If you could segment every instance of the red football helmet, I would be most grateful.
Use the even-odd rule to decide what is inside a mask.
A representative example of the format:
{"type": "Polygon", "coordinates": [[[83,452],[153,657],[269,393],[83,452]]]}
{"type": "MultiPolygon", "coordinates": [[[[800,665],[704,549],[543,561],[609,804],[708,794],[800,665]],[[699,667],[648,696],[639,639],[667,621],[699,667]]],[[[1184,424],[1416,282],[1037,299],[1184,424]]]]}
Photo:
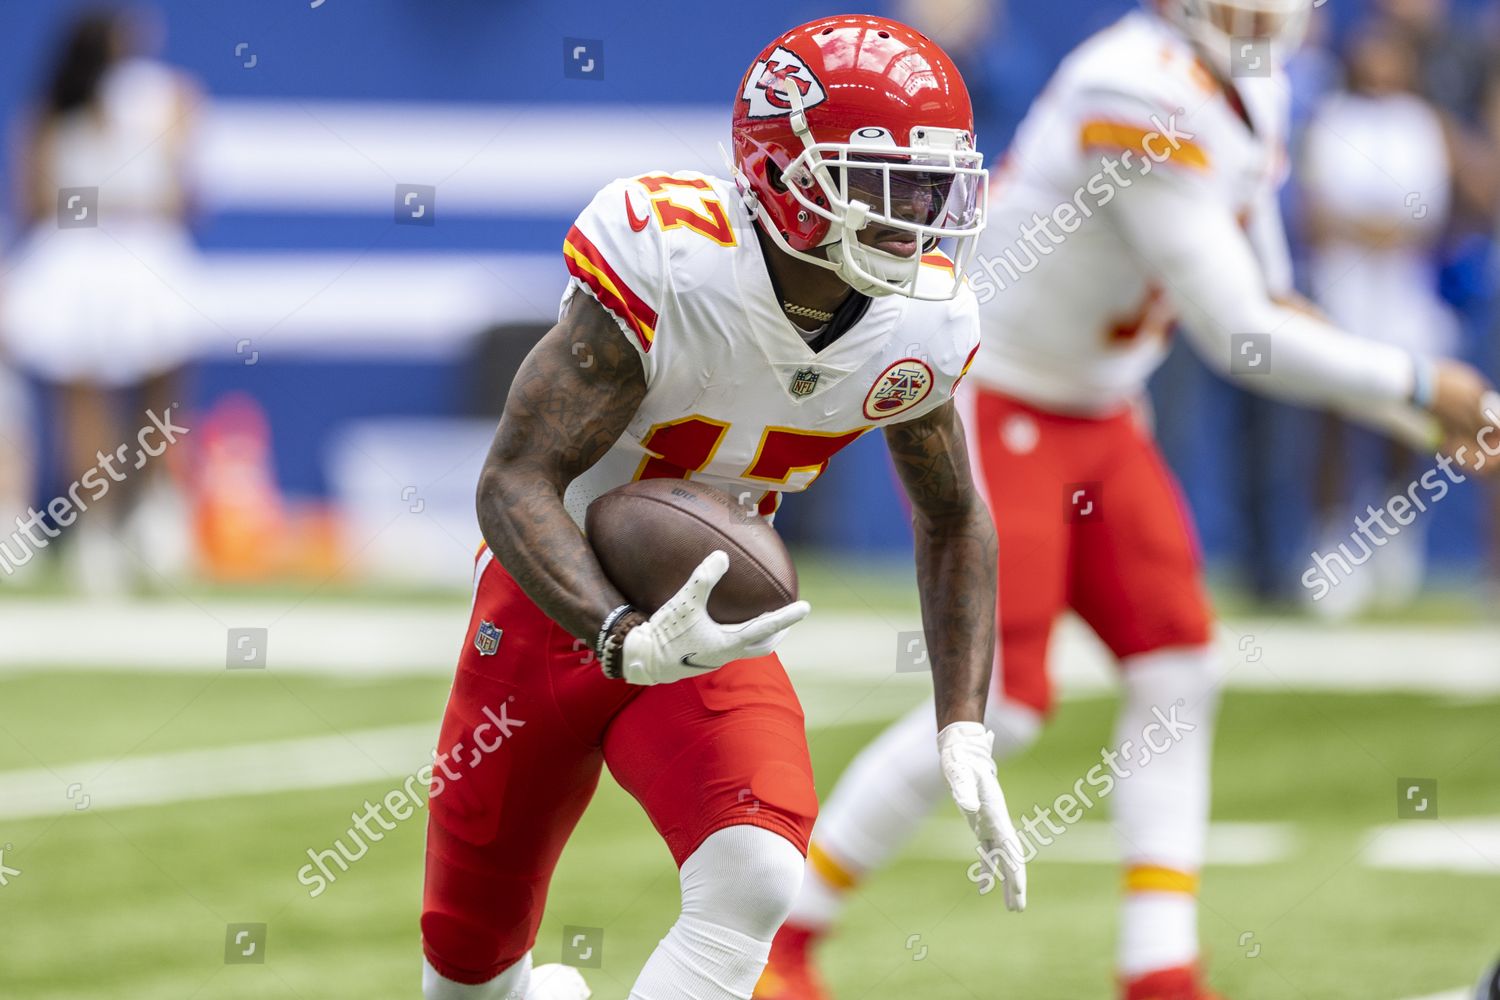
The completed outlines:
{"type": "Polygon", "coordinates": [[[876,295],[894,293],[923,298],[950,298],[957,294],[977,237],[983,227],[987,174],[974,143],[971,103],[960,73],[939,46],[914,29],[881,17],[850,15],[822,19],[792,29],[765,48],[744,77],[735,104],[732,131],[736,180],[768,235],[787,253],[835,271],[857,291],[876,295]],[[917,295],[916,284],[921,254],[948,239],[955,265],[951,287],[942,294],[917,295]],[[860,243],[858,233],[870,226],[877,231],[875,244],[860,243]],[[822,246],[827,258],[809,252],[822,246]]]}

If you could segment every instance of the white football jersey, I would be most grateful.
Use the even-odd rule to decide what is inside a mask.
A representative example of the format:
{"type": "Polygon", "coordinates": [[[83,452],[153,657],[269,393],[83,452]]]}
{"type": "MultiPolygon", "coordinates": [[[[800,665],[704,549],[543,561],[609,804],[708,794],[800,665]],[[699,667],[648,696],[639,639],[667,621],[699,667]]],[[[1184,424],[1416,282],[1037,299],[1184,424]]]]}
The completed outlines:
{"type": "Polygon", "coordinates": [[[1130,209],[1130,184],[1153,171],[1190,187],[1204,203],[1225,206],[1247,226],[1269,289],[1278,293],[1290,287],[1290,269],[1274,194],[1286,171],[1284,144],[1290,115],[1286,78],[1264,57],[1248,51],[1241,67],[1249,74],[1234,80],[1253,131],[1177,29],[1153,14],[1138,10],[1089,39],[1065,59],[1021,125],[992,186],[989,221],[969,273],[981,310],[985,338],[973,370],[979,382],[1044,407],[1088,414],[1112,412],[1139,395],[1168,350],[1167,335],[1173,323],[1172,276],[1154,274],[1121,236],[1109,215],[1130,209]]]}
{"type": "MultiPolygon", "coordinates": [[[[578,219],[563,244],[570,279],[562,304],[581,288],[609,310],[642,360],[647,386],[643,403],[625,432],[596,465],[570,485],[564,501],[580,524],[588,504],[603,492],[639,478],[690,478],[713,485],[771,515],[783,493],[807,489],[836,452],[867,431],[925,415],[949,400],[977,350],[979,325],[974,295],[966,286],[950,301],[922,301],[894,295],[873,298],[862,318],[824,349],[815,353],[781,309],[750,217],[733,183],[690,171],[617,180],[603,189],[578,219]]],[[[953,263],[938,252],[923,256],[922,281],[947,282],[953,263]]]]}

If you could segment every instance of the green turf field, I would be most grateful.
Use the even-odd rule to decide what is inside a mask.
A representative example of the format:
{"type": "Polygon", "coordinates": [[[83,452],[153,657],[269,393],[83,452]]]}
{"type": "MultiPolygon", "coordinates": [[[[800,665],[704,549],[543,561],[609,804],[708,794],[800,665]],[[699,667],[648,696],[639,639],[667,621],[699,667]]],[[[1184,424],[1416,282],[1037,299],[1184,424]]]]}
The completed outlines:
{"type": "MultiPolygon", "coordinates": [[[[447,684],[439,677],[350,678],[206,669],[197,673],[76,672],[0,676],[0,790],[17,772],[49,769],[58,787],[80,781],[73,805],[19,820],[0,803],[0,996],[6,1000],[307,998],[416,998],[423,810],[397,828],[315,899],[297,878],[309,848],[329,848],[366,800],[385,795],[423,762],[419,752],[393,757],[358,734],[398,726],[384,746],[418,748],[441,714],[447,684]],[[213,796],[214,769],[191,752],[328,736],[378,764],[378,774],[334,787],[213,796]],[[176,763],[130,779],[163,803],[116,809],[81,797],[110,782],[110,772],[77,776],[70,764],[158,759],[176,763]],[[252,957],[264,963],[226,964],[226,930],[241,923],[268,926],[252,957]]],[[[1500,951],[1500,863],[1492,841],[1472,845],[1487,871],[1391,871],[1365,863],[1366,841],[1417,827],[1466,832],[1461,820],[1500,820],[1500,702],[1434,696],[1233,691],[1223,707],[1216,778],[1217,821],[1276,826],[1287,843],[1274,861],[1213,866],[1206,872],[1202,932],[1215,985],[1233,1000],[1406,1000],[1451,990],[1473,979],[1500,951]],[[1439,818],[1396,821],[1397,778],[1437,778],[1439,818]]],[[[1107,999],[1110,989],[1117,869],[1107,861],[1044,853],[1031,867],[1030,910],[1007,914],[997,895],[981,899],[966,879],[968,831],[946,812],[921,834],[909,855],[861,890],[825,960],[838,997],[1107,999]]],[[[538,962],[560,958],[565,926],[603,929],[602,967],[585,970],[600,1000],[622,1000],[646,954],[676,916],[675,869],[641,812],[608,779],[563,860],[537,948],[538,962]]],[[[1108,697],[1066,701],[1042,745],[1001,773],[1014,812],[1055,798],[1097,761],[1114,709],[1108,697]]],[[[864,721],[814,730],[812,748],[822,791],[880,724],[864,721]]],[[[1104,832],[1086,820],[1079,840],[1104,832]]]]}

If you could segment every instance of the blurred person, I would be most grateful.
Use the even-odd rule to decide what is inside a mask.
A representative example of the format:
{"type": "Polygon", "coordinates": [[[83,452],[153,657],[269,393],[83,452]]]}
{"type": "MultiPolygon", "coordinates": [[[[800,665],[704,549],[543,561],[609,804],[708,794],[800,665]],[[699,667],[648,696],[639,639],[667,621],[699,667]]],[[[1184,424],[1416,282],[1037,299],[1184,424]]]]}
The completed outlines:
{"type": "Polygon", "coordinates": [[[811,609],[800,600],[737,625],[714,621],[707,602],[730,560],[713,550],[659,609],[637,610],[606,576],[580,529],[594,499],[635,479],[693,479],[773,514],[785,493],[809,489],[834,454],[869,431],[881,431],[912,504],[918,587],[930,644],[934,701],[931,749],[982,850],[1001,853],[1007,906],[1025,908],[1025,874],[983,721],[994,644],[995,532],[973,481],[953,395],[979,345],[977,306],[963,275],[983,223],[984,172],[967,91],[950,59],[921,33],[886,18],[851,14],[803,24],[769,43],[734,91],[732,178],[661,172],[610,182],[581,213],[562,245],[569,275],[557,322],[516,373],[476,496],[485,543],[476,560],[474,606],[440,736],[442,774],[433,773],[422,920],[424,993],[428,1000],[587,997],[577,971],[543,967],[566,981],[537,983],[530,965],[553,871],[606,766],[648,814],[678,866],[683,909],[630,989],[633,1000],[742,1000],[750,995],[799,884],[817,802],[802,710],[774,646],[811,609]],[[500,746],[494,710],[508,710],[517,732],[500,746]]]}
{"type": "Polygon", "coordinates": [[[897,0],[897,15],[907,22],[921,25],[923,32],[944,48],[960,67],[978,55],[978,51],[990,37],[1005,12],[1005,0],[897,0]]]}
{"type": "Polygon", "coordinates": [[[1487,85],[1492,75],[1490,65],[1494,57],[1493,47],[1471,19],[1455,11],[1451,0],[1377,0],[1375,7],[1393,32],[1402,36],[1411,47],[1415,58],[1413,89],[1441,112],[1469,124],[1477,124],[1482,115],[1487,85]]]}
{"type": "MultiPolygon", "coordinates": [[[[1456,198],[1481,206],[1478,210],[1490,220],[1488,239],[1489,255],[1485,276],[1488,282],[1488,317],[1483,329],[1487,339],[1484,348],[1485,360],[1491,371],[1500,371],[1500,255],[1495,252],[1500,242],[1500,73],[1489,81],[1484,110],[1484,143],[1477,153],[1472,145],[1455,147],[1456,198]]],[[[1500,489],[1491,489],[1489,506],[1488,582],[1491,593],[1500,593],[1500,489]]]]}
{"type": "MultiPolygon", "coordinates": [[[[1376,9],[1386,23],[1410,45],[1417,61],[1412,89],[1440,114],[1446,133],[1448,152],[1453,165],[1454,194],[1449,225],[1453,234],[1489,236],[1492,226],[1495,177],[1500,176],[1500,133],[1495,132],[1488,112],[1500,62],[1492,22],[1493,8],[1488,10],[1489,17],[1475,17],[1465,10],[1456,10],[1452,0],[1377,0],[1376,9]]],[[[1468,251],[1452,263],[1460,270],[1482,251],[1482,238],[1477,245],[1451,248],[1468,251]]]]}
{"type": "MultiPolygon", "coordinates": [[[[34,434],[27,389],[0,352],[0,525],[9,525],[26,516],[27,507],[34,502],[34,434]]],[[[16,566],[0,552],[0,586],[16,583],[26,578],[28,562],[16,566]]]]}
{"type": "MultiPolygon", "coordinates": [[[[1449,216],[1451,168],[1441,116],[1430,104],[1414,93],[1419,60],[1407,37],[1389,22],[1373,21],[1358,28],[1346,46],[1347,86],[1320,103],[1305,135],[1300,176],[1313,297],[1334,322],[1353,334],[1427,356],[1450,355],[1458,346],[1458,322],[1438,294],[1437,250],[1449,216]]],[[[1367,573],[1357,574],[1311,607],[1334,618],[1353,614],[1373,599],[1384,607],[1403,607],[1418,595],[1425,573],[1425,522],[1419,520],[1386,543],[1367,573]]],[[[1360,484],[1353,482],[1349,430],[1336,417],[1326,416],[1319,452],[1319,496],[1324,532],[1318,550],[1336,546],[1363,505],[1350,501],[1360,484]]],[[[1404,491],[1422,457],[1397,441],[1387,442],[1376,468],[1380,497],[1404,491]]]]}
{"type": "MultiPolygon", "coordinates": [[[[979,487],[988,500],[999,538],[999,645],[986,720],[1001,756],[1017,754],[1037,740],[1054,705],[1047,650],[1058,617],[1072,609],[1093,629],[1117,659],[1122,693],[1110,755],[1068,788],[1074,816],[1108,798],[1124,870],[1116,966],[1123,1000],[1205,1000],[1213,996],[1200,965],[1197,895],[1208,829],[1212,740],[1222,671],[1194,533],[1182,498],[1141,413],[1147,380],[1165,358],[1175,318],[1200,359],[1247,391],[1347,412],[1394,431],[1408,425],[1472,442],[1484,427],[1485,380],[1470,367],[1342,332],[1296,299],[1277,193],[1285,174],[1288,93],[1280,65],[1299,42],[1312,0],[1170,0],[1127,15],[1068,55],[1027,117],[990,192],[990,218],[972,274],[984,337],[960,399],[979,487]],[[1159,739],[1175,723],[1177,739],[1159,739]]],[[[943,786],[929,704],[889,727],[851,763],[827,799],[812,838],[801,894],[777,938],[756,997],[766,1000],[821,1000],[829,996],[812,961],[856,886],[895,855],[941,798],[943,786]]],[[[1059,797],[1057,810],[1025,817],[1028,842],[1044,851],[1066,815],[1059,797]]],[[[969,869],[981,891],[998,883],[988,857],[969,869]]]]}
{"type": "MultiPolygon", "coordinates": [[[[12,260],[0,327],[16,362],[48,388],[55,436],[54,479],[74,482],[128,443],[132,447],[150,412],[181,417],[184,396],[180,370],[191,352],[193,249],[184,222],[189,208],[184,176],[197,101],[195,86],[181,74],[147,57],[157,23],[145,13],[100,9],[81,13],[70,25],[48,73],[40,106],[26,134],[20,158],[21,215],[31,230],[12,260]]],[[[62,542],[77,586],[97,594],[121,590],[134,572],[170,573],[185,568],[188,535],[185,511],[162,459],[110,481],[108,492],[92,501],[62,542]]]]}

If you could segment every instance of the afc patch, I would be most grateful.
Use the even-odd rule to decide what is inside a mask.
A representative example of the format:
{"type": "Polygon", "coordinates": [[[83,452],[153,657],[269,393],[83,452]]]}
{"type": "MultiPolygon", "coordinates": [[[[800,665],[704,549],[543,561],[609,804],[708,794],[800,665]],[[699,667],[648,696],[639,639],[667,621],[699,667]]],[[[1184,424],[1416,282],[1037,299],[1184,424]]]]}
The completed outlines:
{"type": "Polygon", "coordinates": [[[481,656],[492,656],[497,653],[503,634],[503,630],[499,629],[491,621],[482,621],[476,633],[474,641],[475,648],[481,656]]]}
{"type": "Polygon", "coordinates": [[[823,102],[827,95],[822,83],[799,55],[779,45],[766,59],[757,61],[747,74],[741,97],[748,103],[747,115],[751,118],[766,118],[787,115],[791,112],[791,105],[783,89],[783,81],[789,80],[799,91],[803,108],[808,109],[823,102]]]}
{"type": "Polygon", "coordinates": [[[905,358],[895,362],[885,369],[876,380],[865,400],[864,415],[870,420],[879,420],[907,411],[919,404],[932,390],[934,379],[931,369],[924,361],[916,358],[905,358]]]}
{"type": "Polygon", "coordinates": [[[801,398],[809,395],[814,392],[820,380],[821,372],[814,368],[803,368],[795,371],[789,389],[790,393],[795,397],[801,398]]]}

